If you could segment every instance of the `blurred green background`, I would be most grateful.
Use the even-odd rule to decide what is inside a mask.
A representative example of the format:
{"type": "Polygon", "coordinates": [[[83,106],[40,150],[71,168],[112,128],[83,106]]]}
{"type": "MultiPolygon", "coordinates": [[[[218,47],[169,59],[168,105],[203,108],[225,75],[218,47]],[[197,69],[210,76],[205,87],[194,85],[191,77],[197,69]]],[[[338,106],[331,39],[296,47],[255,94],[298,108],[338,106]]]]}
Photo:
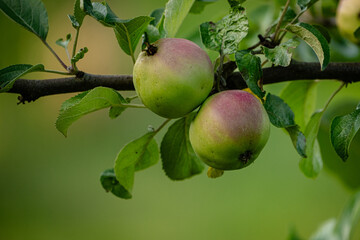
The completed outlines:
{"type": "MultiPolygon", "coordinates": [[[[128,109],[118,119],[112,120],[107,116],[107,111],[100,111],[84,117],[70,127],[67,139],[55,129],[54,125],[61,103],[75,94],[58,95],[42,98],[33,103],[17,105],[17,96],[13,94],[0,94],[0,239],[9,240],[32,239],[36,240],[79,239],[174,239],[286,239],[290,231],[295,228],[301,237],[307,238],[327,219],[338,216],[343,207],[360,182],[359,168],[360,138],[358,133],[352,146],[349,161],[343,164],[327,143],[329,119],[335,114],[351,112],[360,98],[360,84],[352,84],[337,95],[331,105],[320,131],[319,137],[326,166],[317,179],[307,179],[298,168],[299,158],[287,136],[281,129],[272,128],[270,140],[260,156],[254,164],[243,170],[226,172],[224,176],[215,180],[207,178],[205,173],[184,181],[173,181],[166,177],[159,162],[156,166],[136,174],[133,200],[123,200],[105,192],[100,185],[99,176],[102,171],[113,166],[114,160],[119,150],[128,142],[144,134],[149,125],[158,126],[163,120],[147,110],[128,109]],[[341,176],[352,176],[348,180],[340,181],[341,176]]],[[[100,74],[132,74],[132,59],[122,52],[111,29],[105,28],[89,17],[84,21],[79,40],[79,47],[88,47],[89,51],[83,61],[78,65],[82,71],[100,74]]],[[[25,63],[33,64],[44,63],[47,69],[61,69],[59,64],[37,38],[0,13],[0,46],[1,50],[0,69],[12,64],[25,63]]],[[[50,27],[48,41],[64,60],[66,55],[62,48],[53,43],[58,39],[74,32],[66,15],[72,12],[73,0],[54,1],[43,0],[48,11],[50,27]]],[[[205,21],[216,21],[227,12],[227,1],[219,1],[208,6],[202,15],[190,15],[180,29],[179,37],[190,37],[196,41],[199,25],[205,21]]],[[[154,9],[165,6],[166,0],[145,0],[123,1],[108,0],[109,5],[118,16],[125,19],[148,14],[154,9]]],[[[248,1],[245,5],[250,16],[250,27],[262,32],[274,12],[278,13],[278,5],[270,1],[248,1]]],[[[322,107],[329,96],[340,84],[333,81],[318,84],[318,108],[322,107]]],[[[359,49],[346,42],[338,47],[343,52],[347,51],[352,60],[359,60],[359,49]]],[[[285,84],[266,86],[267,91],[278,95],[285,84]]],[[[49,78],[58,76],[49,74],[31,74],[28,78],[49,78]]],[[[156,137],[159,144],[164,131],[156,137]]],[[[131,96],[134,92],[124,92],[124,96],[131,96]]],[[[360,238],[358,229],[354,239],[360,238]]],[[[333,60],[341,59],[334,54],[333,60]]],[[[254,39],[254,35],[247,38],[254,39]]]]}

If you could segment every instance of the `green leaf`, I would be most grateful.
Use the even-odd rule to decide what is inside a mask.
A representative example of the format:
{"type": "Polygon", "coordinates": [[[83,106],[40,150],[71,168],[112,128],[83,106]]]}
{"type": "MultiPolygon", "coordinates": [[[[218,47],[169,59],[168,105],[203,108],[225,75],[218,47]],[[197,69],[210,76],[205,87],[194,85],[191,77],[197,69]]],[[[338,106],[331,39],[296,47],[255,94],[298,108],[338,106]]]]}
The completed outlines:
{"type": "Polygon", "coordinates": [[[150,44],[160,39],[161,37],[160,31],[159,30],[157,26],[163,17],[164,9],[165,8],[158,8],[160,9],[156,9],[149,15],[154,19],[152,20],[151,20],[144,33],[142,43],[142,49],[143,49],[147,48],[146,43],[150,43],[150,44]]]}
{"type": "Polygon", "coordinates": [[[175,180],[182,180],[193,176],[202,172],[204,168],[204,164],[199,160],[194,151],[191,145],[189,138],[189,129],[191,122],[195,115],[196,114],[191,114],[186,117],[181,118],[175,122],[170,126],[161,143],[161,156],[162,160],[163,168],[166,174],[170,179],[175,180]]]}
{"type": "Polygon", "coordinates": [[[90,11],[90,15],[93,17],[98,21],[104,25],[108,27],[114,27],[116,22],[123,22],[124,20],[119,19],[114,12],[110,9],[109,5],[105,2],[93,2],[92,5],[92,10],[90,11]]]}
{"type": "Polygon", "coordinates": [[[0,0],[0,9],[9,17],[17,23],[21,25],[44,41],[45,41],[47,36],[48,30],[48,17],[47,12],[43,3],[39,0],[0,0]]]}
{"type": "MultiPolygon", "coordinates": [[[[283,27],[285,26],[294,19],[297,15],[295,11],[289,6],[287,10],[286,11],[285,15],[284,15],[280,26],[283,27]]],[[[276,26],[280,20],[282,13],[284,9],[283,6],[278,17],[270,26],[268,30],[274,30],[276,26]]],[[[295,24],[297,22],[296,20],[295,24]]]]}
{"type": "Polygon", "coordinates": [[[287,239],[288,240],[301,240],[300,236],[299,235],[295,229],[293,228],[292,228],[287,239]]]}
{"type": "Polygon", "coordinates": [[[79,50],[74,57],[72,57],[71,61],[72,63],[76,63],[77,62],[83,58],[84,58],[85,54],[88,52],[88,48],[86,47],[80,49],[79,50]]]}
{"type": "Polygon", "coordinates": [[[341,157],[343,161],[347,160],[349,156],[349,151],[350,145],[354,137],[360,128],[360,103],[354,112],[343,116],[338,116],[333,119],[331,126],[331,142],[337,154],[341,157]]]}
{"type": "Polygon", "coordinates": [[[59,110],[60,115],[62,114],[72,107],[78,104],[91,90],[90,90],[77,94],[76,96],[72,97],[69,99],[63,102],[61,106],[60,111],[59,110]]]}
{"type": "Polygon", "coordinates": [[[71,34],[67,34],[66,38],[65,40],[61,38],[56,41],[56,44],[66,49],[68,48],[68,45],[71,40],[71,34]]]}
{"type": "Polygon", "coordinates": [[[290,65],[292,54],[291,49],[293,49],[297,47],[299,43],[298,41],[291,39],[286,42],[282,43],[274,48],[270,49],[272,48],[263,47],[264,53],[266,58],[276,66],[281,66],[285,67],[290,65]]]}
{"type": "Polygon", "coordinates": [[[261,99],[265,96],[265,92],[259,87],[258,82],[262,79],[262,75],[261,60],[260,58],[256,56],[251,54],[249,51],[243,50],[235,53],[235,59],[238,69],[250,90],[255,94],[261,99]]]}
{"type": "Polygon", "coordinates": [[[105,26],[114,28],[115,35],[121,48],[126,54],[130,55],[134,60],[134,52],[137,45],[142,35],[145,31],[150,22],[155,18],[147,16],[140,16],[132,19],[126,20],[119,19],[106,2],[98,3],[100,2],[93,2],[91,9],[89,6],[86,12],[98,21],[105,26]]]}
{"type": "Polygon", "coordinates": [[[264,108],[265,108],[269,116],[270,122],[275,126],[279,128],[283,128],[295,126],[296,125],[294,119],[294,114],[290,107],[279,97],[275,95],[268,93],[266,97],[266,100],[264,104],[264,108]]]}
{"type": "Polygon", "coordinates": [[[279,97],[275,95],[268,93],[266,97],[266,102],[265,100],[264,107],[267,112],[271,123],[275,126],[279,128],[284,128],[289,134],[293,144],[300,156],[305,157],[307,156],[305,146],[306,148],[306,142],[304,134],[300,131],[300,127],[296,124],[294,118],[294,114],[290,107],[279,97]]]}
{"type": "Polygon", "coordinates": [[[196,14],[200,14],[204,9],[206,6],[217,1],[218,0],[195,0],[195,1],[192,6],[190,10],[190,13],[196,14]]]}
{"type": "Polygon", "coordinates": [[[306,23],[298,23],[300,24],[292,25],[288,26],[287,29],[290,33],[291,32],[303,40],[312,48],[315,53],[316,54],[321,66],[321,70],[324,70],[328,64],[330,60],[330,49],[327,41],[323,35],[314,27],[306,23]]]}
{"type": "Polygon", "coordinates": [[[239,6],[247,0],[228,0],[229,5],[230,3],[231,8],[241,7],[239,6]]]}
{"type": "Polygon", "coordinates": [[[86,13],[89,14],[92,12],[93,8],[93,6],[91,0],[80,0],[80,9],[86,13]]]}
{"type": "Polygon", "coordinates": [[[22,76],[28,73],[35,72],[39,72],[44,71],[44,66],[41,64],[34,65],[24,64],[19,64],[17,65],[12,65],[7,67],[0,70],[0,93],[9,91],[13,86],[16,80],[22,76]]]}
{"type": "Polygon", "coordinates": [[[354,35],[354,36],[359,42],[360,38],[360,27],[359,27],[355,30],[354,35]]]}
{"type": "Polygon", "coordinates": [[[300,8],[303,11],[307,10],[309,8],[319,0],[297,0],[297,4],[300,8]]]}
{"type": "MultiPolygon", "coordinates": [[[[112,106],[111,108],[110,106],[109,112],[109,116],[111,119],[115,119],[116,118],[120,115],[121,115],[121,113],[125,111],[127,107],[112,106]]],[[[121,99],[122,104],[127,104],[131,102],[131,100],[125,99],[119,94],[119,98],[121,99]]]]}
{"type": "Polygon", "coordinates": [[[164,16],[164,21],[163,26],[165,34],[165,37],[169,38],[173,38],[176,34],[183,21],[189,12],[195,0],[169,0],[166,5],[165,7],[164,16]]]}
{"type": "Polygon", "coordinates": [[[56,122],[56,127],[66,138],[67,134],[67,131],[70,125],[83,116],[87,114],[95,111],[113,106],[122,107],[126,107],[126,104],[124,104],[124,99],[118,92],[113,89],[104,87],[98,87],[88,91],[80,94],[64,102],[60,110],[58,118],[56,122]]]}
{"type": "Polygon", "coordinates": [[[115,24],[115,28],[114,29],[116,37],[120,46],[125,53],[131,56],[134,56],[134,52],[137,45],[142,35],[145,31],[150,22],[154,19],[153,18],[146,16],[140,16],[133,19],[124,21],[122,23],[118,22],[115,24]]]}
{"type": "Polygon", "coordinates": [[[310,240],[343,240],[352,239],[352,233],[355,231],[360,219],[360,192],[353,195],[344,208],[338,220],[333,218],[326,221],[317,231],[313,236],[311,236],[310,240]]]}
{"type": "Polygon", "coordinates": [[[306,152],[306,139],[304,135],[300,130],[300,127],[297,125],[293,126],[284,128],[288,133],[289,134],[293,144],[298,153],[301,157],[305,158],[307,157],[306,152]]]}
{"type": "Polygon", "coordinates": [[[116,196],[124,199],[128,199],[132,198],[132,196],[119,182],[116,178],[116,177],[113,167],[112,169],[108,169],[103,172],[100,177],[100,181],[102,186],[106,191],[107,192],[111,192],[116,196]]]}
{"type": "Polygon", "coordinates": [[[332,42],[331,41],[331,37],[329,32],[328,29],[321,25],[313,25],[313,27],[314,27],[324,36],[328,43],[332,42]]]}
{"type": "Polygon", "coordinates": [[[341,239],[351,239],[351,235],[354,230],[356,230],[356,226],[357,226],[360,220],[360,193],[359,191],[355,194],[354,194],[343,210],[341,215],[335,227],[335,232],[340,238],[341,239]]]}
{"type": "Polygon", "coordinates": [[[75,16],[68,14],[68,18],[69,18],[71,22],[73,27],[76,29],[77,29],[81,26],[80,25],[77,21],[75,17],[75,16]]]}
{"type": "Polygon", "coordinates": [[[159,23],[164,13],[165,8],[157,8],[159,9],[155,9],[150,15],[153,19],[150,23],[150,25],[152,25],[156,27],[159,23]]]}
{"type": "Polygon", "coordinates": [[[127,192],[131,193],[133,188],[135,171],[139,171],[149,167],[157,163],[159,159],[159,152],[158,147],[156,142],[153,138],[155,134],[154,132],[149,132],[143,136],[131,142],[124,147],[120,152],[117,157],[115,161],[115,170],[116,178],[119,182],[125,189],[127,192]]]}
{"type": "Polygon", "coordinates": [[[142,49],[145,49],[146,47],[145,41],[151,44],[152,43],[160,39],[161,37],[159,30],[154,26],[150,24],[149,24],[146,29],[144,33],[144,37],[142,45],[142,49]]]}
{"type": "Polygon", "coordinates": [[[334,218],[332,218],[323,223],[319,228],[316,233],[311,236],[310,239],[311,240],[343,240],[345,239],[340,239],[338,235],[337,237],[334,232],[334,229],[336,225],[336,219],[334,218]]]}
{"type": "Polygon", "coordinates": [[[317,140],[317,136],[319,129],[321,117],[322,117],[324,110],[322,110],[314,113],[306,127],[304,134],[306,138],[306,152],[307,158],[302,158],[299,164],[300,168],[305,175],[310,178],[314,178],[318,175],[321,170],[323,165],[319,145],[317,140]]]}
{"type": "Polygon", "coordinates": [[[280,96],[288,105],[294,113],[295,117],[295,121],[300,127],[300,128],[304,130],[312,114],[315,110],[315,106],[317,94],[317,88],[318,84],[314,81],[293,81],[288,84],[283,90],[280,96]]]}
{"type": "Polygon", "coordinates": [[[219,52],[220,52],[221,48],[221,39],[217,37],[218,31],[217,26],[215,23],[211,22],[205,22],[200,25],[200,29],[201,37],[202,41],[206,48],[219,52]]]}
{"type": "Polygon", "coordinates": [[[248,33],[248,21],[246,15],[245,9],[241,8],[233,8],[230,13],[217,23],[207,22],[200,25],[200,30],[202,41],[206,47],[212,50],[218,51],[222,51],[223,54],[231,54],[236,52],[241,41],[248,33]]]}
{"type": "Polygon", "coordinates": [[[81,27],[81,26],[86,15],[86,11],[85,13],[81,8],[80,4],[81,0],[75,0],[73,15],[75,19],[78,24],[78,26],[74,26],[74,24],[73,23],[74,28],[78,28],[81,27]]]}

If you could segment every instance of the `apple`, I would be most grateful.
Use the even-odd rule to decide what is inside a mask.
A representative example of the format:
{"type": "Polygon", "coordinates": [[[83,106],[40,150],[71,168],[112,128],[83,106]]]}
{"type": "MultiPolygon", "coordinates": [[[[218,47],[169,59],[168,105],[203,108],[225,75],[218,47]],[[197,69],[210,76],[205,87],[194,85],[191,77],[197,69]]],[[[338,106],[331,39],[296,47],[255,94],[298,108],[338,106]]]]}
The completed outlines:
{"type": "Polygon", "coordinates": [[[145,51],[141,52],[134,66],[133,75],[133,80],[136,92],[145,106],[155,113],[166,118],[178,118],[186,115],[199,106],[206,98],[209,94],[212,88],[214,79],[214,72],[212,63],[206,52],[194,43],[186,39],[168,38],[158,40],[154,43],[145,51]]]}
{"type": "Polygon", "coordinates": [[[339,3],[337,10],[336,17],[336,22],[339,30],[342,35],[351,41],[355,43],[359,43],[359,40],[355,38],[354,33],[360,26],[360,0],[341,0],[339,3]]]}
{"type": "Polygon", "coordinates": [[[213,95],[206,100],[201,107],[197,115],[190,126],[189,133],[190,141],[195,152],[199,158],[211,167],[221,170],[230,170],[239,169],[247,166],[253,162],[258,156],[269,138],[270,124],[267,113],[260,101],[250,93],[240,90],[228,90],[213,95]]]}

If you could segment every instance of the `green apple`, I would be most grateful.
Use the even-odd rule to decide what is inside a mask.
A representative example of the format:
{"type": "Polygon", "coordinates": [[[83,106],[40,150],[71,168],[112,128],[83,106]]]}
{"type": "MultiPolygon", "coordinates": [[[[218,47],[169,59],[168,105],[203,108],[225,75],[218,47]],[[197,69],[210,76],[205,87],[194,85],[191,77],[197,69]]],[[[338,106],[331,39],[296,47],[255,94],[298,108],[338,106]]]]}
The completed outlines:
{"type": "Polygon", "coordinates": [[[192,111],[200,105],[206,98],[209,94],[213,86],[214,76],[213,66],[206,52],[194,43],[185,39],[169,38],[165,38],[159,40],[152,44],[148,50],[141,52],[134,66],[133,75],[134,86],[138,95],[145,106],[155,113],[166,118],[178,118],[184,116],[192,111]]]}
{"type": "Polygon", "coordinates": [[[258,156],[269,138],[270,124],[268,116],[261,102],[254,96],[250,93],[240,90],[228,90],[213,95],[206,100],[190,126],[189,135],[192,146],[198,157],[208,165],[214,168],[222,170],[230,170],[239,169],[247,166],[253,162],[258,156]]]}
{"type": "Polygon", "coordinates": [[[355,43],[359,43],[359,40],[355,38],[354,33],[360,26],[360,0],[341,0],[339,3],[337,10],[336,17],[336,22],[339,30],[342,35],[348,39],[355,43]]]}

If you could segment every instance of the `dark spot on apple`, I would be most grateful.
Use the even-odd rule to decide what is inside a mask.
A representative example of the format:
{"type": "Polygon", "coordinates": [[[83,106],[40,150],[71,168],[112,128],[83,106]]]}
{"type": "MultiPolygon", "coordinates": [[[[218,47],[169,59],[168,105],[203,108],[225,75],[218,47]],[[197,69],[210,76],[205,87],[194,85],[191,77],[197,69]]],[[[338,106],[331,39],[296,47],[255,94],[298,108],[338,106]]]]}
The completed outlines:
{"type": "Polygon", "coordinates": [[[251,151],[247,151],[244,153],[239,155],[238,159],[245,165],[245,163],[246,165],[251,158],[252,154],[252,153],[251,151]]]}

